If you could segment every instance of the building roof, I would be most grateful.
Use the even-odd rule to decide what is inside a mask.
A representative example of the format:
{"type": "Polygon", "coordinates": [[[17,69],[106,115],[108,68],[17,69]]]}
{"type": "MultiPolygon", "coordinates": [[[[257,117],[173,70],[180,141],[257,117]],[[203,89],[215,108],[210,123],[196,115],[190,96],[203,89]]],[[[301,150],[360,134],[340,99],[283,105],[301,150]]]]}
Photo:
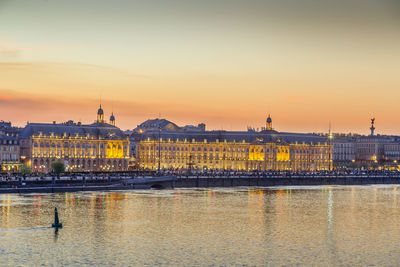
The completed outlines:
{"type": "Polygon", "coordinates": [[[149,139],[158,139],[159,136],[164,139],[179,140],[187,139],[189,141],[193,140],[200,142],[207,140],[207,142],[215,142],[217,139],[220,143],[225,141],[229,142],[244,142],[251,143],[255,141],[260,141],[266,143],[270,142],[287,143],[321,143],[328,142],[326,137],[313,134],[291,133],[272,131],[263,131],[259,132],[253,131],[215,131],[193,132],[167,131],[148,131],[141,133],[136,132],[131,135],[132,139],[137,141],[149,139]]]}
{"type": "Polygon", "coordinates": [[[69,136],[86,136],[89,134],[90,136],[101,137],[107,139],[121,139],[126,138],[126,135],[118,128],[109,124],[103,123],[95,123],[88,125],[83,125],[79,123],[75,123],[70,121],[66,123],[55,124],[57,123],[29,123],[22,131],[20,137],[23,138],[29,138],[33,135],[36,135],[41,133],[48,135],[52,133],[55,135],[62,135],[66,134],[69,136]]]}
{"type": "Polygon", "coordinates": [[[133,132],[138,132],[142,133],[146,131],[165,131],[178,132],[176,131],[185,132],[201,132],[205,131],[206,124],[202,123],[198,124],[197,126],[193,125],[179,126],[176,124],[168,120],[164,119],[160,119],[156,118],[158,119],[150,119],[144,122],[137,126],[137,128],[133,129],[133,132]]]}
{"type": "Polygon", "coordinates": [[[136,129],[152,130],[156,130],[158,131],[159,129],[164,130],[174,130],[176,131],[180,129],[181,128],[174,123],[165,119],[160,119],[156,118],[158,119],[150,119],[138,125],[136,129]]]}

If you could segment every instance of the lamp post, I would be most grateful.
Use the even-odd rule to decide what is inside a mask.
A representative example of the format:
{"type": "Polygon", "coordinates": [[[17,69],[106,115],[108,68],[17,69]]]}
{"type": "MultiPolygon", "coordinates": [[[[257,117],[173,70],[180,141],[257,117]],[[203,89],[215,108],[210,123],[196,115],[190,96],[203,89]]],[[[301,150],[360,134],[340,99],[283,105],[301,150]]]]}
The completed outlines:
{"type": "Polygon", "coordinates": [[[333,151],[332,142],[331,142],[333,138],[333,136],[329,130],[328,142],[329,160],[329,170],[331,171],[333,166],[332,165],[332,157],[333,151]]]}
{"type": "Polygon", "coordinates": [[[158,121],[158,173],[160,173],[161,155],[161,148],[160,150],[161,142],[161,133],[160,118],[158,121]]]}

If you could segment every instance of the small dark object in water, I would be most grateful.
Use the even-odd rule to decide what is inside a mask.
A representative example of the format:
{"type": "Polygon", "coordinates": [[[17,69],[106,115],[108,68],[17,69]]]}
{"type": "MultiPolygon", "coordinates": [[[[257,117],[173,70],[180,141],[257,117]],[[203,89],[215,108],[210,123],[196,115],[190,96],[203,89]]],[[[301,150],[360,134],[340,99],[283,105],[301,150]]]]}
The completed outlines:
{"type": "Polygon", "coordinates": [[[52,225],[53,228],[62,228],[62,223],[59,222],[58,213],[57,208],[55,208],[55,212],[54,223],[52,225]]]}

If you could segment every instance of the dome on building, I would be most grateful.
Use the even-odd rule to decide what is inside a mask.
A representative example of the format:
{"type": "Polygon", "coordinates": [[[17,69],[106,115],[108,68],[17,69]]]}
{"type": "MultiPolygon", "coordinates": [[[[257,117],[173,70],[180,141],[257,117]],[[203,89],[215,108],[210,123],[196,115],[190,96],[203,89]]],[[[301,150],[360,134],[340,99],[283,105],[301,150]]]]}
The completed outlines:
{"type": "Polygon", "coordinates": [[[271,119],[270,115],[268,115],[267,122],[268,123],[272,123],[272,119],[271,119]]]}
{"type": "Polygon", "coordinates": [[[115,116],[114,118],[113,112],[110,117],[110,121],[115,121],[115,116]]]}
{"type": "Polygon", "coordinates": [[[100,106],[97,113],[99,115],[103,115],[104,113],[102,108],[101,105],[100,106]]]}

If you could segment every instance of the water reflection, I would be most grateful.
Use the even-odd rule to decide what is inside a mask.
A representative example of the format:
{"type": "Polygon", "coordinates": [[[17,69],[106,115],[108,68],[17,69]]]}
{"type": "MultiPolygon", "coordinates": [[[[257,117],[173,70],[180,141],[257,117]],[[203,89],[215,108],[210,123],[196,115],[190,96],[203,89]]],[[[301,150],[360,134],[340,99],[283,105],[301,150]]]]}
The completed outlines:
{"type": "Polygon", "coordinates": [[[190,190],[111,192],[97,192],[54,194],[0,195],[0,260],[7,260],[8,264],[29,262],[34,265],[63,263],[74,265],[274,265],[312,265],[323,266],[358,265],[396,265],[400,256],[399,244],[400,230],[399,198],[397,186],[335,187],[323,187],[251,188],[190,190]],[[54,217],[54,207],[58,208],[64,228],[58,231],[49,228],[54,217]]]}
{"type": "Polygon", "coordinates": [[[55,227],[57,228],[54,228],[54,242],[57,242],[58,238],[58,236],[59,228],[55,227]]]}

